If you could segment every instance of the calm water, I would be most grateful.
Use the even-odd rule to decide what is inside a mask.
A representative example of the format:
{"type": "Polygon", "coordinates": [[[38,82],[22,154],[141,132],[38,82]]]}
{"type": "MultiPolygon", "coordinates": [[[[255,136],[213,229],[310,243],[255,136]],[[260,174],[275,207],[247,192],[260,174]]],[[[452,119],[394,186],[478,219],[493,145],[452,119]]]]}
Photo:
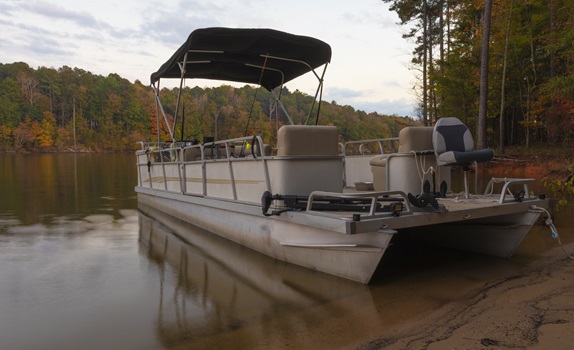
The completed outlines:
{"type": "MultiPolygon", "coordinates": [[[[137,212],[135,157],[131,155],[100,155],[86,154],[40,155],[0,154],[0,349],[107,349],[264,348],[278,344],[293,348],[334,348],[350,344],[367,343],[382,330],[390,329],[446,303],[460,298],[494,280],[517,274],[528,265],[540,259],[558,246],[545,227],[536,227],[510,260],[434,248],[393,246],[385,257],[371,285],[365,286],[275,261],[223,240],[211,234],[159,214],[149,217],[137,212]],[[183,230],[194,233],[194,244],[183,242],[176,235],[183,230]]],[[[557,224],[564,243],[573,241],[574,210],[569,206],[557,224]]]]}

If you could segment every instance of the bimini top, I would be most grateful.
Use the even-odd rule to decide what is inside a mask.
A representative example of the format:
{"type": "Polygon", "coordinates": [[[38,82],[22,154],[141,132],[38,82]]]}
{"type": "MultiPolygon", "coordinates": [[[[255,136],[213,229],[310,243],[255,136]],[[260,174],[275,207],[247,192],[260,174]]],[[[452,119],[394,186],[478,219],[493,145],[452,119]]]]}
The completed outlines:
{"type": "Polygon", "coordinates": [[[219,80],[258,84],[270,90],[329,62],[331,57],[331,49],[328,44],[320,40],[305,36],[300,36],[270,29],[205,28],[196,30],[191,33],[187,40],[159,70],[151,75],[151,83],[154,84],[162,78],[182,78],[181,68],[186,60],[184,78],[197,78],[219,80]]]}

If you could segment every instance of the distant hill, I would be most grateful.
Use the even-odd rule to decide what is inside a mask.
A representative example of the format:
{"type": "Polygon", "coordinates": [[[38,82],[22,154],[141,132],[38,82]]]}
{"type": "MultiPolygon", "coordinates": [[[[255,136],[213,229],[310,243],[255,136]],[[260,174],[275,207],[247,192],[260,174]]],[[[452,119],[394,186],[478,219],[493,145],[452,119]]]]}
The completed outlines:
{"type": "MultiPolygon", "coordinates": [[[[33,69],[23,61],[9,64],[0,64],[0,150],[63,151],[72,149],[90,151],[127,151],[137,149],[137,142],[156,139],[156,106],[152,89],[138,81],[132,83],[115,73],[107,76],[96,75],[78,68],[62,67],[57,69],[44,67],[33,69]]],[[[259,134],[272,143],[278,127],[289,122],[284,113],[276,110],[271,93],[248,85],[240,88],[223,85],[215,88],[185,88],[182,100],[185,130],[182,134],[180,124],[176,128],[177,138],[202,140],[204,136],[213,136],[220,139],[244,136],[249,133],[259,134]]],[[[351,106],[340,106],[335,101],[327,102],[323,101],[318,124],[338,126],[342,142],[360,139],[371,139],[396,136],[402,127],[419,124],[415,118],[384,115],[356,110],[351,106]]],[[[284,87],[281,100],[295,124],[315,124],[317,103],[309,115],[314,97],[297,90],[293,92],[284,87]]],[[[161,93],[168,116],[174,115],[176,100],[176,90],[164,88],[161,93]]]]}

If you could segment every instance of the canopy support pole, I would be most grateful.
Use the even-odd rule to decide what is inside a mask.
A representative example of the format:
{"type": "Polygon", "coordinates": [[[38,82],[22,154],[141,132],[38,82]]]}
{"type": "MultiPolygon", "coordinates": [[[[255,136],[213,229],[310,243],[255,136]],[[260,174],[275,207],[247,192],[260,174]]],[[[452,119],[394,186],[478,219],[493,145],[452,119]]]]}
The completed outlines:
{"type": "MultiPolygon", "coordinates": [[[[186,52],[184,56],[183,61],[182,63],[178,63],[181,71],[180,85],[179,86],[178,94],[174,119],[173,124],[173,131],[175,132],[176,125],[179,112],[181,96],[182,92],[183,83],[185,79],[186,68],[187,62],[188,52],[186,52]]],[[[172,132],[172,138],[175,142],[175,138],[172,132]]],[[[182,135],[184,126],[182,123],[182,135]]]]}
{"type": "Polygon", "coordinates": [[[161,103],[159,96],[159,82],[157,88],[154,83],[153,85],[152,83],[152,88],[153,88],[156,101],[156,111],[158,119],[157,121],[158,135],[158,146],[160,142],[160,125],[159,121],[160,115],[160,111],[166,125],[170,134],[173,143],[174,141],[175,143],[174,135],[173,131],[169,123],[164,109],[161,103]],[[159,107],[159,111],[157,110],[159,107]]]}
{"type": "Polygon", "coordinates": [[[307,125],[316,101],[317,100],[317,96],[319,95],[318,108],[315,125],[318,125],[318,121],[321,105],[322,95],[323,89],[324,75],[325,75],[328,63],[325,63],[325,64],[322,75],[320,77],[317,75],[313,69],[312,70],[319,82],[314,98],[313,103],[310,110],[306,120],[305,125],[307,125]]]}

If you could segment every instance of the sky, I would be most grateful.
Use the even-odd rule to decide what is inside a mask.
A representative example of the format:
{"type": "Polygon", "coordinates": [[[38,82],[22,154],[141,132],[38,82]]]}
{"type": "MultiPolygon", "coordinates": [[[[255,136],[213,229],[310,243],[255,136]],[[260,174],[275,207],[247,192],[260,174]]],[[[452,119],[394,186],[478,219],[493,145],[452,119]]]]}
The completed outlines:
{"type": "MultiPolygon", "coordinates": [[[[335,101],[340,105],[348,105],[367,112],[415,116],[416,98],[412,90],[416,74],[408,68],[414,44],[400,37],[408,29],[399,25],[397,16],[380,0],[266,0],[161,0],[0,0],[0,63],[26,62],[35,69],[41,66],[57,68],[64,66],[75,67],[103,76],[115,73],[133,82],[137,80],[149,85],[149,78],[183,43],[194,29],[209,27],[268,28],[317,38],[331,44],[333,55],[325,77],[323,99],[328,102],[335,101]]],[[[317,81],[310,79],[295,79],[286,85],[292,92],[296,89],[314,95],[317,81]]],[[[189,86],[217,86],[207,80],[189,86]]]]}

